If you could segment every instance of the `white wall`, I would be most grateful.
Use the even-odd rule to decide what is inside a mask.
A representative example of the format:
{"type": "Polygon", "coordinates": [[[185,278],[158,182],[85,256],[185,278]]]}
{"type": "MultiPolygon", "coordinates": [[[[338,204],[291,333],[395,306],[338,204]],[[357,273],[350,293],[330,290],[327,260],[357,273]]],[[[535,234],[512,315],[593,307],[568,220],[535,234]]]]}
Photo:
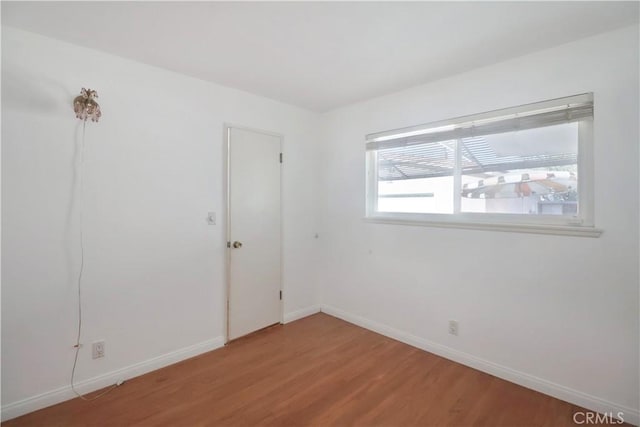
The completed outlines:
{"type": "Polygon", "coordinates": [[[223,334],[225,227],[223,191],[223,122],[227,122],[282,133],[284,140],[283,196],[285,317],[316,305],[317,202],[315,195],[320,177],[317,151],[318,115],[260,97],[22,31],[2,27],[2,256],[2,402],[5,418],[69,395],[68,386],[73,356],[77,314],[76,277],[79,265],[79,234],[77,186],[78,149],[82,123],[74,117],[71,102],[83,86],[98,90],[103,120],[86,126],[85,224],[84,333],[77,378],[78,382],[168,354],[174,356],[151,363],[150,367],[219,345],[223,334]],[[92,361],[90,342],[106,339],[106,358],[92,361]],[[208,210],[218,213],[218,226],[209,226],[205,221],[208,210]]]}
{"type": "Polygon", "coordinates": [[[326,259],[321,294],[323,310],[519,382],[599,410],[625,408],[626,419],[637,422],[639,376],[638,199],[638,27],[630,27],[490,66],[408,90],[336,110],[325,115],[326,205],[323,228],[326,259]],[[595,224],[605,230],[600,238],[590,238],[363,223],[365,203],[364,138],[366,134],[591,91],[595,93],[595,224]],[[456,337],[447,334],[448,319],[459,320],[460,334],[456,337]]]}

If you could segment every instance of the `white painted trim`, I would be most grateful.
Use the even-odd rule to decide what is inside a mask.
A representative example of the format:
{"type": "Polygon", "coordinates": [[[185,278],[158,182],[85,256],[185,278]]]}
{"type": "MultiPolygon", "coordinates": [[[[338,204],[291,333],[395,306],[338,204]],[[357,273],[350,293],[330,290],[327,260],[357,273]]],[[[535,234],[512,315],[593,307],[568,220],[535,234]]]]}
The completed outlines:
{"type": "Polygon", "coordinates": [[[224,155],[225,163],[225,170],[224,174],[225,186],[225,210],[226,214],[225,221],[225,286],[224,309],[224,342],[229,343],[229,310],[230,288],[230,267],[231,263],[230,238],[230,229],[231,225],[230,210],[230,148],[231,134],[232,125],[224,123],[224,143],[225,151],[224,155]]]}
{"type": "Polygon", "coordinates": [[[582,237],[599,237],[604,230],[587,226],[550,225],[532,224],[471,222],[467,221],[434,221],[385,217],[365,217],[362,221],[371,223],[421,226],[434,227],[468,229],[491,231],[516,232],[535,234],[541,234],[560,235],[582,237]]]}
{"type": "Polygon", "coordinates": [[[232,128],[240,130],[248,131],[262,134],[279,138],[284,141],[284,135],[280,133],[268,130],[241,125],[230,122],[224,122],[223,126],[226,128],[232,128]]]}
{"type": "Polygon", "coordinates": [[[614,413],[623,412],[625,422],[636,425],[640,423],[640,411],[610,402],[594,396],[507,367],[416,336],[366,318],[352,314],[337,308],[323,304],[320,311],[388,337],[392,338],[412,346],[492,375],[522,386],[600,413],[614,413]]]}
{"type": "Polygon", "coordinates": [[[284,323],[289,323],[300,319],[317,313],[321,311],[320,305],[315,305],[304,308],[292,312],[284,313],[284,323]]]}
{"type": "MultiPolygon", "coordinates": [[[[127,380],[181,361],[219,348],[224,345],[224,337],[220,336],[209,340],[186,347],[113,371],[76,383],[75,387],[77,391],[83,394],[89,393],[114,384],[120,380],[127,380]]],[[[70,386],[70,384],[62,387],[15,402],[2,406],[1,413],[1,420],[5,421],[76,397],[70,386]]]]}

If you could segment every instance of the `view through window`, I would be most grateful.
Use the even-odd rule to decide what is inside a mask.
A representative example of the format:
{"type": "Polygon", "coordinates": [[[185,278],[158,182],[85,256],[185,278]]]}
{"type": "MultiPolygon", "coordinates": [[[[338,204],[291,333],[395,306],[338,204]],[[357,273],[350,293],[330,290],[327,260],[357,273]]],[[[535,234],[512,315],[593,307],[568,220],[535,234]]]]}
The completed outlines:
{"type": "Polygon", "coordinates": [[[577,217],[579,213],[579,168],[580,126],[590,123],[592,116],[592,101],[585,96],[540,109],[534,104],[529,112],[524,108],[515,113],[498,111],[493,119],[486,114],[478,121],[461,120],[460,124],[453,123],[390,133],[368,142],[369,162],[369,188],[373,213],[440,214],[502,214],[577,217]]]}

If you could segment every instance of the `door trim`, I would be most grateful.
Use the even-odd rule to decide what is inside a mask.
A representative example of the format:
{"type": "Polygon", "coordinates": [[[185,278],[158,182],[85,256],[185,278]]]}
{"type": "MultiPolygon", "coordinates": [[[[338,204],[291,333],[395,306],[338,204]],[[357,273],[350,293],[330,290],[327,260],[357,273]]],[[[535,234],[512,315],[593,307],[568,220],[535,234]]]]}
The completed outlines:
{"type": "MultiPolygon", "coordinates": [[[[231,129],[236,129],[248,131],[275,137],[280,138],[280,150],[282,154],[284,139],[284,135],[274,132],[225,122],[223,126],[223,140],[225,169],[224,176],[225,180],[224,184],[226,220],[225,221],[225,265],[224,328],[224,344],[229,344],[229,314],[231,279],[230,275],[231,263],[231,248],[227,246],[231,239],[230,194],[230,159],[231,129]]],[[[280,305],[280,324],[284,324],[284,258],[283,245],[284,241],[283,228],[283,215],[284,209],[283,184],[282,180],[284,163],[281,163],[280,170],[280,290],[283,296],[279,303],[280,305]]]]}

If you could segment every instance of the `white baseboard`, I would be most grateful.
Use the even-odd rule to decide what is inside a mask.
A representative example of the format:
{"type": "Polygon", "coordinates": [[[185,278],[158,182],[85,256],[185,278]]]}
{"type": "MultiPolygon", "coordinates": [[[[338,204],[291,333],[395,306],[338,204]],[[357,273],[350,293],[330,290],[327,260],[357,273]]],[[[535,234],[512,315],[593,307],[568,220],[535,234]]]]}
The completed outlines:
{"type": "MultiPolygon", "coordinates": [[[[161,368],[203,353],[222,347],[224,343],[224,337],[218,337],[190,346],[138,363],[101,375],[76,383],[75,388],[78,392],[85,394],[114,384],[119,380],[126,380],[161,368]]],[[[1,420],[5,421],[76,397],[69,385],[2,406],[1,413],[1,420]]]]}
{"type": "Polygon", "coordinates": [[[352,314],[337,308],[322,304],[321,311],[325,313],[415,347],[484,372],[508,381],[599,413],[607,414],[612,413],[615,418],[618,411],[623,413],[624,421],[637,426],[640,421],[640,412],[636,409],[625,407],[555,383],[506,367],[413,335],[357,315],[352,314]]]}
{"type": "Polygon", "coordinates": [[[284,322],[285,324],[320,312],[320,305],[314,305],[308,307],[291,312],[284,314],[284,322]]]}

